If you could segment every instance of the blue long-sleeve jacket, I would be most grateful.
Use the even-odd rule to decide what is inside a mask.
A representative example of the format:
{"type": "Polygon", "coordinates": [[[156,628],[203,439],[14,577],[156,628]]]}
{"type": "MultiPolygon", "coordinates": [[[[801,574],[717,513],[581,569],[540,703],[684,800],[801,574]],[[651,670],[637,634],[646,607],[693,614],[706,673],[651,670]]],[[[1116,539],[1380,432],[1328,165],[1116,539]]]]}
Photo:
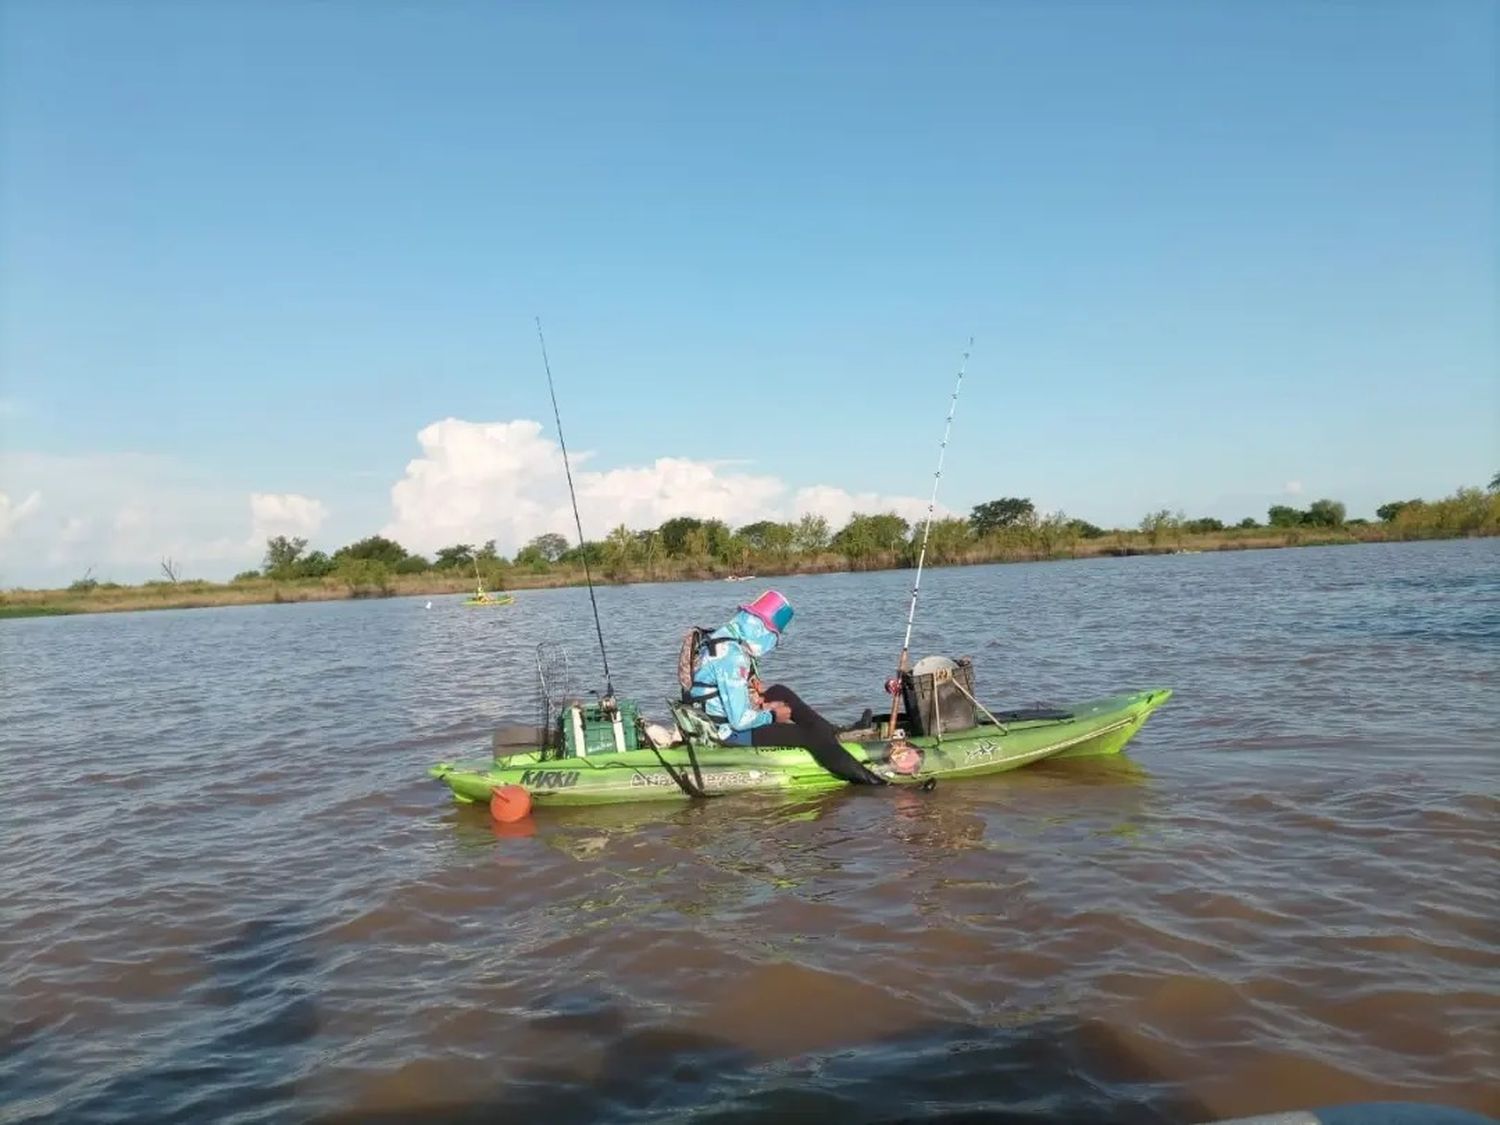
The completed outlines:
{"type": "Polygon", "coordinates": [[[775,721],[772,712],[754,707],[748,682],[756,670],[756,660],[776,648],[777,636],[759,618],[741,610],[728,624],[710,634],[701,647],[690,694],[711,718],[720,720],[717,733],[722,742],[748,742],[749,731],[775,721]]]}

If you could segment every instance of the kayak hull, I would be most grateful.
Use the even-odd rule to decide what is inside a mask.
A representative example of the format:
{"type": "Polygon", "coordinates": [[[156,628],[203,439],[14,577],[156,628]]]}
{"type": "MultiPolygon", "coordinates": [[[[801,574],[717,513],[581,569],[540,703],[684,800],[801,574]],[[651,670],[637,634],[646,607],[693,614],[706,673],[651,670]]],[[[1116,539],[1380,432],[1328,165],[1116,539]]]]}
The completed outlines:
{"type": "MultiPolygon", "coordinates": [[[[1003,772],[1041,761],[1117,754],[1172,692],[1167,688],[1106,698],[1066,708],[1068,718],[1017,721],[998,727],[989,723],[942,738],[915,737],[908,740],[918,762],[904,761],[905,773],[892,763],[889,742],[845,742],[850,753],[895,784],[922,784],[930,780],[964,779],[1003,772]]],[[[658,752],[649,748],[580,758],[543,759],[539,752],[520,752],[479,764],[439,763],[428,772],[446,784],[460,803],[488,802],[495,788],[506,784],[526,788],[536,807],[597,805],[650,801],[681,801],[689,798],[661,762],[692,779],[693,763],[686,747],[676,746],[658,752]]],[[[824,771],[806,750],[792,748],[712,747],[695,753],[704,791],[711,793],[752,792],[803,794],[848,784],[824,771]]]]}

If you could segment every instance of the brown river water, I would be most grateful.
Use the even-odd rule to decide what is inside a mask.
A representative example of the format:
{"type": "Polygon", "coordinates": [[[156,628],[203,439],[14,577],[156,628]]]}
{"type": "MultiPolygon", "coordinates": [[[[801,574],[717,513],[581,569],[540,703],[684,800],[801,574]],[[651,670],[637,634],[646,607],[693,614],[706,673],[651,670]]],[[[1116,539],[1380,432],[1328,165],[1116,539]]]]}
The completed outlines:
{"type": "MultiPolygon", "coordinates": [[[[1347,1101],[1406,1099],[1500,1114],[1500,543],[1495,540],[1083,561],[928,571],[913,650],[974,658],[982,696],[1004,706],[1083,699],[1141,686],[1176,689],[1121,758],[1037,767],[920,792],[841,791],[791,805],[760,797],[542,814],[502,833],[481,808],[458,808],[424,770],[435,760],[484,758],[496,726],[533,718],[536,642],[565,640],[580,688],[601,680],[584,590],[525,591],[510,609],[467,611],[452,597],[0,621],[0,1121],[742,1121],[772,1119],[1186,1122],[1347,1101]]],[[[901,640],[910,572],[779,580],[799,612],[769,670],[841,722],[879,703],[901,640]]],[[[723,619],[760,581],[603,588],[599,594],[616,687],[664,719],[682,628],[723,619]]]]}

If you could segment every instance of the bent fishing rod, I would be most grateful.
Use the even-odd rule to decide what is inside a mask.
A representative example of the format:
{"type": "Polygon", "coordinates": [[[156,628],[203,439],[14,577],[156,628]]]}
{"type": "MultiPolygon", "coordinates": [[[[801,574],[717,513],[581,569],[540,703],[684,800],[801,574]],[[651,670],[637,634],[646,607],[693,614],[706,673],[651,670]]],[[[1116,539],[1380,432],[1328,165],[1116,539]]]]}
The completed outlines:
{"type": "Polygon", "coordinates": [[[579,541],[580,555],[583,563],[601,654],[606,681],[606,699],[613,699],[614,693],[599,613],[588,560],[588,553],[582,530],[579,512],[557,401],[540,318],[536,317],[536,323],[558,434],[579,541]]]}
{"type": "Polygon", "coordinates": [[[940,445],[938,461],[924,529],[917,570],[911,596],[904,639],[899,659],[896,677],[887,685],[892,696],[891,708],[887,730],[887,737],[893,736],[901,697],[902,679],[908,669],[909,649],[920,585],[945,455],[954,415],[973,341],[972,335],[963,353],[940,445]]]}

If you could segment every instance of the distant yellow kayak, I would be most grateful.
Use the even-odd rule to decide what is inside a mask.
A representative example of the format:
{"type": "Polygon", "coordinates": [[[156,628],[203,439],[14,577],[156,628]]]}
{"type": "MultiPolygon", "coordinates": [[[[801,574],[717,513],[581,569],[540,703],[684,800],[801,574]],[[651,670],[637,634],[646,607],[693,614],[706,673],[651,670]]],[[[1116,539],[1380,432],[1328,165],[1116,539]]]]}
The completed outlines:
{"type": "Polygon", "coordinates": [[[462,604],[466,606],[477,607],[507,606],[514,603],[514,597],[508,594],[496,596],[487,595],[482,598],[472,596],[464,600],[462,604]]]}

